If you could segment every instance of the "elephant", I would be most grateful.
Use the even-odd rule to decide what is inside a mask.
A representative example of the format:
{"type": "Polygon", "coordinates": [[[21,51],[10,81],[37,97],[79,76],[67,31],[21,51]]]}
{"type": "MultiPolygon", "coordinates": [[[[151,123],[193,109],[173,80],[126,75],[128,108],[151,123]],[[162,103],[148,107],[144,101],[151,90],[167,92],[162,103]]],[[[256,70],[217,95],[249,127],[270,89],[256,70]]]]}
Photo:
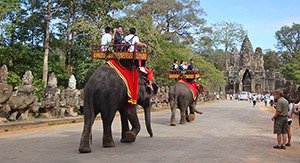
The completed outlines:
{"type": "MultiPolygon", "coordinates": [[[[135,141],[136,137],[140,130],[140,126],[135,105],[131,105],[129,109],[125,107],[128,106],[127,99],[127,89],[125,84],[122,80],[118,75],[116,71],[107,64],[105,64],[97,69],[91,76],[85,86],[84,91],[84,106],[83,110],[84,116],[84,125],[80,142],[79,151],[81,153],[87,153],[91,152],[90,143],[92,126],[97,115],[100,113],[102,118],[103,126],[103,147],[114,147],[115,145],[112,136],[111,125],[115,115],[116,111],[119,111],[121,119],[122,130],[121,137],[121,143],[130,143],[135,141]],[[128,119],[131,124],[132,128],[130,131],[129,128],[128,119]]],[[[139,86],[137,103],[143,107],[145,111],[145,118],[147,129],[152,138],[153,135],[150,123],[150,111],[151,105],[150,101],[152,96],[157,93],[158,88],[155,82],[152,82],[152,86],[154,91],[147,86],[146,76],[139,74],[139,81],[138,86],[139,86]]]]}
{"type": "MultiPolygon", "coordinates": [[[[193,98],[193,96],[191,92],[188,87],[184,83],[180,82],[176,82],[173,86],[170,87],[169,94],[169,101],[171,110],[171,114],[170,125],[172,126],[176,126],[175,118],[176,110],[177,106],[180,110],[180,124],[184,124],[187,121],[193,121],[195,117],[195,112],[199,114],[202,114],[202,112],[198,111],[195,107],[197,99],[197,97],[195,101],[193,98]],[[188,106],[190,110],[190,114],[188,116],[188,106]]],[[[203,87],[201,86],[197,86],[197,93],[196,97],[203,91],[203,87]]]]}

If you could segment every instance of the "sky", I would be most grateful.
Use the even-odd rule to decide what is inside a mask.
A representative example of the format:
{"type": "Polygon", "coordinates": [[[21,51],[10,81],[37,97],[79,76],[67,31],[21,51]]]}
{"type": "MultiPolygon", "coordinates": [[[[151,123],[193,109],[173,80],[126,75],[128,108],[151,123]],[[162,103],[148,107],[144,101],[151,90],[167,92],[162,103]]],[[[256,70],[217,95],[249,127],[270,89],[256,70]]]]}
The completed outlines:
{"type": "Polygon", "coordinates": [[[207,15],[203,17],[207,20],[207,25],[214,23],[225,21],[226,22],[234,22],[243,25],[244,29],[247,30],[248,36],[253,47],[253,48],[260,47],[265,50],[267,49],[276,50],[276,43],[275,32],[279,30],[283,26],[290,26],[294,23],[300,24],[300,0],[200,0],[200,5],[207,15]]]}

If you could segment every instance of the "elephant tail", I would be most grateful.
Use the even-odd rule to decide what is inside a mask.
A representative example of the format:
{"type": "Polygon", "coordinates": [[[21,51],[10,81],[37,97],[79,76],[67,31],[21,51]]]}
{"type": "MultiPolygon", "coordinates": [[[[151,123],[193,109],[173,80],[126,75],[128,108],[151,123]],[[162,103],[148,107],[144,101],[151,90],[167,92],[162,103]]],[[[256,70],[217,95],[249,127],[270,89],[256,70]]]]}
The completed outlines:
{"type": "Polygon", "coordinates": [[[195,108],[194,111],[199,114],[203,114],[204,113],[200,111],[195,108]]]}

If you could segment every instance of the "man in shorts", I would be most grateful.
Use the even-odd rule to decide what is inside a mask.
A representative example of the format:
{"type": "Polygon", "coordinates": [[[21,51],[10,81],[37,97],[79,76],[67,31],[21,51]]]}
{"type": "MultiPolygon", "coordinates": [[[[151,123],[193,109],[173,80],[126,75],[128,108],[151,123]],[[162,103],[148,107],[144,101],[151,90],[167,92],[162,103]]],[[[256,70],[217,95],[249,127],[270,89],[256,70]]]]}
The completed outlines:
{"type": "Polygon", "coordinates": [[[289,108],[289,104],[287,100],[283,97],[283,92],[279,90],[277,90],[273,93],[274,96],[274,100],[277,101],[276,110],[276,112],[272,118],[272,121],[274,121],[274,134],[277,134],[277,145],[274,146],[275,149],[286,149],[286,142],[288,130],[288,123],[287,118],[289,108]]]}

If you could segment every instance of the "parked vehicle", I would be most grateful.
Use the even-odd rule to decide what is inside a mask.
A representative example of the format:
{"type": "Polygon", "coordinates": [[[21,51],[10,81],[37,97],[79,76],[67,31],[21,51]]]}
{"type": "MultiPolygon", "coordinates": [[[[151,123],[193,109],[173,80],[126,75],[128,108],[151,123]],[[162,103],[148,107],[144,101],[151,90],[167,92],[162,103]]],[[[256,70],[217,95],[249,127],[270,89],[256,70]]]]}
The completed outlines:
{"type": "Polygon", "coordinates": [[[238,95],[238,100],[247,100],[248,102],[249,96],[249,92],[243,91],[241,91],[238,95]]]}

